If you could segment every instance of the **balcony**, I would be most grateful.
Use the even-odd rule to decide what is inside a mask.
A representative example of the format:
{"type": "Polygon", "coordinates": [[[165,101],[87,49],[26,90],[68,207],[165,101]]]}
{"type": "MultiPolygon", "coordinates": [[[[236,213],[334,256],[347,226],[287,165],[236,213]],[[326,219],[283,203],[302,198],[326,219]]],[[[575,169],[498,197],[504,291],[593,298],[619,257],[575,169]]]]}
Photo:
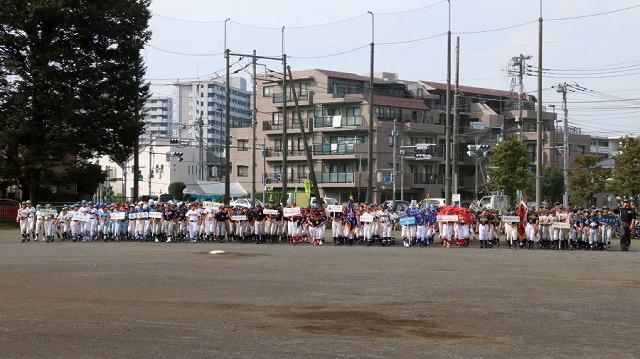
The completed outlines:
{"type": "Polygon", "coordinates": [[[363,126],[365,122],[363,119],[363,116],[315,116],[314,119],[314,128],[324,128],[331,127],[335,128],[344,127],[356,127],[363,126]]]}
{"type": "MultiPolygon", "coordinates": [[[[262,121],[262,131],[282,131],[284,126],[282,122],[273,122],[272,120],[262,121]]],[[[298,119],[289,119],[287,129],[294,130],[298,130],[299,132],[300,127],[298,119]]],[[[308,121],[303,120],[303,123],[305,130],[309,130],[308,121]]]]}
{"type": "Polygon", "coordinates": [[[324,144],[320,145],[313,145],[313,155],[347,155],[354,154],[356,145],[354,144],[324,144]]]}
{"type": "MultiPolygon", "coordinates": [[[[284,151],[280,148],[266,148],[264,152],[265,156],[268,160],[279,160],[282,156],[284,151]]],[[[294,150],[290,149],[288,150],[287,151],[287,156],[290,157],[301,156],[305,156],[305,154],[304,150],[294,150]]]]}
{"type": "Polygon", "coordinates": [[[348,172],[340,173],[342,172],[328,173],[317,173],[316,178],[318,183],[354,183],[354,172],[348,172]]]}
{"type": "MultiPolygon", "coordinates": [[[[308,91],[303,93],[296,93],[298,101],[300,102],[300,105],[311,105],[313,102],[313,93],[308,91]]],[[[272,96],[272,103],[284,103],[284,93],[274,93],[272,96]]],[[[287,97],[287,102],[293,104],[294,102],[294,98],[292,93],[289,93],[287,97]]]]}
{"type": "Polygon", "coordinates": [[[413,180],[414,184],[429,185],[440,185],[444,184],[444,174],[418,173],[413,173],[413,180]]]}
{"type": "MultiPolygon", "coordinates": [[[[290,172],[286,174],[286,179],[288,183],[303,183],[304,181],[309,179],[309,174],[306,172],[290,172]]],[[[264,181],[268,184],[278,184],[282,182],[283,178],[283,174],[278,172],[272,173],[264,173],[264,181]]]]}

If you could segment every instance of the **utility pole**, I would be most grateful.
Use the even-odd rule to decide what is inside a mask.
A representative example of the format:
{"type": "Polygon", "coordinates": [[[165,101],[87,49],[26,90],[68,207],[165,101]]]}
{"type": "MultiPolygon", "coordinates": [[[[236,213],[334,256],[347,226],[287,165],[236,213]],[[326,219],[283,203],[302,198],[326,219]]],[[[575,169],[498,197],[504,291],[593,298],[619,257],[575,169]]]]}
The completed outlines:
{"type": "Polygon", "coordinates": [[[392,178],[392,206],[395,207],[396,201],[396,189],[397,167],[396,153],[397,145],[397,139],[398,135],[397,130],[397,119],[394,115],[393,124],[393,128],[391,136],[392,138],[393,153],[392,158],[392,174],[391,172],[392,178]]]}
{"type": "Polygon", "coordinates": [[[456,39],[456,48],[455,53],[456,57],[455,62],[455,81],[453,107],[453,121],[452,156],[452,193],[458,193],[458,188],[459,174],[458,167],[459,161],[458,157],[459,149],[459,123],[460,119],[459,112],[459,62],[460,46],[459,44],[460,40],[459,35],[456,39]]]}
{"type": "MultiPolygon", "coordinates": [[[[140,163],[139,165],[140,140],[139,136],[135,139],[134,147],[134,151],[133,155],[134,159],[133,168],[134,175],[133,176],[133,187],[132,200],[135,201],[139,198],[139,179],[140,163]]],[[[139,74],[140,62],[140,54],[138,53],[136,57],[135,66],[135,75],[136,89],[134,110],[135,114],[135,121],[139,123],[140,117],[140,104],[139,106],[140,98],[139,90],[140,82],[139,74]]],[[[136,47],[137,45],[137,39],[136,41],[136,47]]]]}
{"type": "Polygon", "coordinates": [[[316,197],[318,206],[322,206],[322,202],[320,200],[320,194],[316,176],[311,152],[309,146],[307,134],[305,130],[298,101],[297,93],[293,82],[293,78],[291,70],[289,66],[288,67],[289,80],[291,83],[292,94],[293,98],[295,107],[302,138],[304,145],[304,150],[307,162],[307,166],[309,167],[309,174],[311,183],[313,188],[314,196],[316,197]]]}
{"type": "Polygon", "coordinates": [[[563,206],[567,207],[569,200],[569,178],[568,174],[569,164],[569,158],[570,154],[569,149],[568,117],[567,96],[567,89],[568,85],[566,82],[553,87],[557,87],[557,92],[562,93],[563,104],[564,124],[563,133],[564,137],[563,150],[563,174],[565,190],[563,196],[563,206]]]}
{"type": "MultiPolygon", "coordinates": [[[[287,193],[288,165],[287,157],[289,149],[288,138],[288,127],[287,104],[287,65],[286,56],[283,52],[282,58],[283,62],[283,77],[282,81],[283,95],[283,137],[282,141],[283,145],[282,154],[282,189],[281,193],[282,195],[281,199],[282,207],[286,207],[288,198],[287,193]]],[[[318,203],[322,203],[320,198],[317,198],[318,203]]]]}
{"type": "Polygon", "coordinates": [[[402,147],[402,144],[400,147],[400,160],[401,158],[400,173],[401,178],[400,199],[402,201],[404,201],[404,159],[405,151],[402,147]]]}
{"type": "Polygon", "coordinates": [[[252,135],[252,178],[251,201],[251,206],[255,208],[256,192],[256,145],[257,137],[256,139],[257,116],[257,74],[257,60],[256,51],[254,48],[253,53],[253,102],[252,135]]]}
{"type": "Polygon", "coordinates": [[[373,148],[374,136],[373,132],[374,106],[373,102],[374,94],[374,35],[375,31],[374,24],[374,14],[370,11],[367,12],[371,15],[371,22],[372,28],[371,33],[370,56],[369,92],[368,107],[369,114],[368,133],[368,151],[367,156],[368,174],[366,198],[365,200],[368,204],[373,202],[373,148]]]}
{"type": "Polygon", "coordinates": [[[267,186],[266,177],[267,179],[266,172],[266,145],[264,137],[263,140],[262,148],[263,166],[263,173],[262,175],[263,187],[262,202],[265,203],[266,198],[267,186]]]}
{"type": "Polygon", "coordinates": [[[230,49],[225,49],[226,68],[225,93],[225,136],[223,136],[225,139],[225,190],[223,201],[224,205],[229,205],[230,199],[230,182],[231,168],[229,154],[230,156],[230,143],[229,139],[230,135],[230,93],[231,95],[230,86],[230,49]]]}
{"type": "Polygon", "coordinates": [[[151,136],[150,134],[149,151],[149,159],[148,186],[148,193],[150,197],[152,193],[152,178],[153,174],[152,161],[154,153],[152,143],[151,136]]]}
{"type": "Polygon", "coordinates": [[[540,0],[539,30],[538,47],[538,56],[537,99],[536,138],[536,205],[539,209],[542,203],[542,130],[543,126],[542,121],[542,84],[543,86],[542,77],[542,52],[543,30],[542,7],[542,0],[540,0]]]}
{"type": "Polygon", "coordinates": [[[513,66],[508,69],[508,73],[512,76],[514,76],[512,80],[512,90],[513,90],[515,78],[517,77],[518,92],[517,107],[518,114],[516,120],[518,128],[518,137],[521,142],[523,139],[523,104],[524,86],[523,81],[525,70],[526,64],[526,60],[532,59],[530,55],[526,56],[522,54],[516,57],[512,57],[509,65],[513,66]],[[513,69],[514,66],[518,69],[513,69]]]}
{"type": "Polygon", "coordinates": [[[451,136],[452,129],[450,109],[451,105],[451,39],[450,16],[450,1],[448,1],[449,5],[449,28],[447,34],[447,87],[446,92],[445,115],[445,193],[445,204],[450,206],[451,202],[451,136]]]}
{"type": "MultiPolygon", "coordinates": [[[[205,168],[204,161],[204,139],[203,130],[204,124],[203,119],[202,100],[203,96],[201,96],[200,105],[200,114],[199,118],[197,122],[199,134],[199,141],[198,145],[199,155],[199,167],[200,171],[199,176],[200,181],[204,181],[204,166],[205,168]]],[[[197,90],[201,92],[201,89],[197,90]]],[[[198,86],[201,87],[201,84],[198,86]]]]}

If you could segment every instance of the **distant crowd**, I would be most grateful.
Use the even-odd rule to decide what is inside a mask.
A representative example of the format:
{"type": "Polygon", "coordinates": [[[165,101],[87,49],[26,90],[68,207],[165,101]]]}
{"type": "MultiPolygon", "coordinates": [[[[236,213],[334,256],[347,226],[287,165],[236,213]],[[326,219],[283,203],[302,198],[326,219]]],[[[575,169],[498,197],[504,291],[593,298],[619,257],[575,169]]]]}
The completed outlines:
{"type": "Polygon", "coordinates": [[[54,242],[55,240],[77,242],[104,241],[183,242],[205,242],[306,243],[322,245],[329,239],[333,245],[394,245],[398,239],[406,247],[427,247],[437,243],[447,247],[468,247],[471,241],[477,241],[479,248],[488,248],[501,245],[501,234],[506,246],[513,249],[526,248],[610,250],[613,236],[621,236],[621,250],[629,250],[631,232],[635,227],[636,215],[634,202],[625,200],[621,208],[595,208],[579,209],[563,208],[558,202],[551,208],[527,208],[523,202],[501,214],[485,208],[478,213],[472,213],[466,208],[450,206],[409,206],[399,212],[386,204],[356,205],[352,202],[311,209],[297,207],[295,203],[285,209],[271,201],[266,206],[258,205],[252,208],[227,206],[212,202],[173,202],[157,203],[151,200],[147,202],[110,204],[88,201],[68,205],[57,210],[48,204],[35,206],[29,201],[22,202],[17,217],[23,242],[34,241],[54,242]]]}

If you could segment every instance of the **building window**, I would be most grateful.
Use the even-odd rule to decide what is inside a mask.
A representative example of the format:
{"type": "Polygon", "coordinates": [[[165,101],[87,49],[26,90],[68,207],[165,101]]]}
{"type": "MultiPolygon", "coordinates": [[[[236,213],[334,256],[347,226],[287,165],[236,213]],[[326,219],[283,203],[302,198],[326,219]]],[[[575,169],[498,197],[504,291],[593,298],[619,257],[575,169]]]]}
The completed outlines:
{"type": "Polygon", "coordinates": [[[585,154],[585,146],[583,145],[578,145],[578,153],[581,154],[585,154]]]}
{"type": "Polygon", "coordinates": [[[268,97],[272,95],[273,91],[273,87],[263,87],[263,97],[268,97]]]}
{"type": "Polygon", "coordinates": [[[300,151],[304,151],[305,149],[305,143],[303,139],[304,138],[298,138],[297,145],[297,150],[300,151]]]}
{"type": "Polygon", "coordinates": [[[238,151],[248,151],[249,147],[249,140],[238,140],[238,151]]]}
{"type": "Polygon", "coordinates": [[[279,112],[275,112],[277,113],[272,113],[272,124],[276,125],[280,125],[283,124],[283,114],[279,112]]]}
{"type": "Polygon", "coordinates": [[[306,83],[300,83],[299,86],[299,92],[300,96],[307,96],[308,92],[308,84],[306,83]]]}
{"type": "Polygon", "coordinates": [[[244,166],[238,165],[237,168],[237,176],[240,177],[248,177],[248,166],[244,166]]]}
{"type": "Polygon", "coordinates": [[[307,179],[308,177],[309,170],[309,166],[307,165],[299,165],[297,166],[298,174],[298,179],[307,179]]]}

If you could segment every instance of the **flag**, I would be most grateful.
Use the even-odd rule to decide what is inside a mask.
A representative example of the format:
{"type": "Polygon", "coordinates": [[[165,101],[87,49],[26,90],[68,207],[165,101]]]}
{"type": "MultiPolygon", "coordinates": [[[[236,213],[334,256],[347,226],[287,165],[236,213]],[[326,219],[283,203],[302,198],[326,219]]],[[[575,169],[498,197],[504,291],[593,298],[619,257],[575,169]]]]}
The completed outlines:
{"type": "Polygon", "coordinates": [[[353,234],[355,231],[357,224],[357,219],[355,211],[353,207],[353,196],[350,196],[349,199],[346,216],[346,226],[347,226],[349,230],[348,234],[353,234]]]}
{"type": "Polygon", "coordinates": [[[521,201],[519,205],[517,214],[519,217],[518,230],[517,230],[519,238],[522,238],[525,232],[525,225],[527,218],[528,207],[524,201],[521,201]]]}

